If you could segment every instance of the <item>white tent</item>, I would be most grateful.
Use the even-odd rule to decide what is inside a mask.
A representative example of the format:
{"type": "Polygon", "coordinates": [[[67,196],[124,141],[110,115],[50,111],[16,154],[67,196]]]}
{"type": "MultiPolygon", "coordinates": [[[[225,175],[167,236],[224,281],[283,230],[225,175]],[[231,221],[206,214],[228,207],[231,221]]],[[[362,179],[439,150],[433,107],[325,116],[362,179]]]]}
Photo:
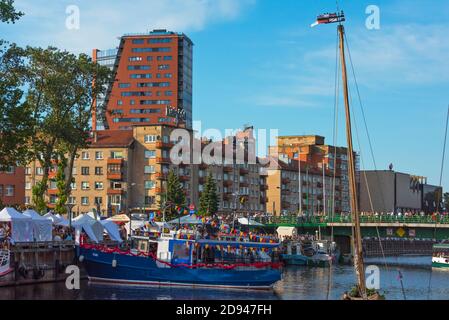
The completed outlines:
{"type": "Polygon", "coordinates": [[[11,222],[11,240],[15,242],[33,242],[33,233],[34,225],[32,219],[20,213],[13,208],[9,208],[7,207],[0,211],[0,222],[11,222]]]}
{"type": "Polygon", "coordinates": [[[52,241],[52,220],[49,218],[44,217],[40,215],[35,211],[30,209],[29,209],[25,211],[22,214],[31,218],[34,224],[34,239],[37,241],[52,241]]]}
{"type": "Polygon", "coordinates": [[[122,241],[119,230],[117,224],[110,220],[101,220],[100,222],[108,234],[110,235],[111,239],[119,242],[123,242],[122,241]]]}
{"type": "Polygon", "coordinates": [[[95,220],[96,218],[96,220],[100,220],[100,215],[97,215],[97,217],[95,217],[95,213],[93,212],[88,212],[87,215],[91,217],[91,218],[95,220]]]}
{"type": "Polygon", "coordinates": [[[282,242],[283,238],[284,238],[288,236],[291,237],[297,235],[297,229],[294,227],[278,227],[276,231],[278,235],[282,242]]]}
{"type": "Polygon", "coordinates": [[[103,240],[103,231],[104,229],[102,224],[98,221],[94,219],[87,215],[81,215],[77,217],[72,221],[72,226],[77,232],[77,234],[83,230],[85,231],[89,238],[93,241],[98,243],[99,242],[103,240]]]}
{"type": "Polygon", "coordinates": [[[264,226],[264,225],[253,220],[247,219],[249,218],[241,217],[243,218],[238,218],[238,222],[242,225],[259,226],[264,226]]]}
{"type": "Polygon", "coordinates": [[[58,220],[59,221],[55,224],[57,225],[65,227],[68,227],[69,225],[69,220],[68,220],[59,214],[56,214],[55,216],[58,220]]]}

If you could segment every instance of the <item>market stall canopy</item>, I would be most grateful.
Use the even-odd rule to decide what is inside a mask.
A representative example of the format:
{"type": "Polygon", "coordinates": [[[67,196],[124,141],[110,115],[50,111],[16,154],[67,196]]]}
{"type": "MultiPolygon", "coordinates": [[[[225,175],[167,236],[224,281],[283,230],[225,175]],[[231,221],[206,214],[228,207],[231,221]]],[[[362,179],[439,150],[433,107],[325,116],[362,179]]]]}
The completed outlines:
{"type": "Polygon", "coordinates": [[[184,224],[201,224],[203,223],[201,219],[199,219],[194,215],[191,216],[187,215],[186,216],[182,216],[184,217],[174,219],[166,223],[171,224],[179,224],[177,223],[184,224]]]}
{"type": "Polygon", "coordinates": [[[243,217],[242,218],[238,218],[238,222],[242,225],[257,226],[264,226],[264,225],[253,220],[243,217]]]}
{"type": "Polygon", "coordinates": [[[104,228],[111,238],[111,239],[119,242],[123,242],[122,241],[119,230],[117,224],[110,220],[102,220],[100,222],[104,228]]]}
{"type": "Polygon", "coordinates": [[[55,224],[57,225],[67,227],[69,226],[69,221],[65,218],[59,214],[56,214],[55,216],[58,220],[59,221],[55,224]]]}
{"type": "Polygon", "coordinates": [[[86,214],[87,215],[81,215],[75,218],[72,223],[72,227],[76,229],[75,230],[79,231],[84,230],[88,236],[91,240],[98,243],[99,242],[103,240],[103,232],[104,228],[102,224],[98,221],[92,218],[86,214]]]}
{"type": "Polygon", "coordinates": [[[118,222],[122,223],[126,223],[130,221],[130,219],[127,215],[123,214],[118,214],[120,215],[111,216],[113,217],[106,219],[118,223],[118,222]]]}
{"type": "Polygon", "coordinates": [[[13,208],[7,207],[0,211],[0,222],[11,222],[11,240],[15,242],[33,242],[34,224],[31,218],[22,214],[13,208]]]}
{"type": "Polygon", "coordinates": [[[96,220],[100,220],[100,215],[97,214],[97,217],[96,214],[93,212],[89,212],[86,214],[92,218],[92,219],[96,220]]]}
{"type": "Polygon", "coordinates": [[[52,231],[53,227],[52,225],[53,223],[51,219],[40,215],[35,211],[31,209],[28,209],[22,213],[22,214],[31,218],[34,224],[34,240],[37,241],[52,241],[52,231]]]}
{"type": "Polygon", "coordinates": [[[283,240],[283,238],[288,237],[286,236],[291,237],[297,235],[297,231],[295,227],[278,227],[276,231],[280,239],[283,240]]]}

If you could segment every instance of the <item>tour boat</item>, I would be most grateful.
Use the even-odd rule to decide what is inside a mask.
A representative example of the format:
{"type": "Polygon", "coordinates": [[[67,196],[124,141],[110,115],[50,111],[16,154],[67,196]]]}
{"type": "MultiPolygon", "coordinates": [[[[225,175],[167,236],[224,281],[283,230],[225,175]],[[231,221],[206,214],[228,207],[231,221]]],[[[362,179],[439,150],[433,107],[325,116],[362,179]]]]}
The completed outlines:
{"type": "Polygon", "coordinates": [[[0,250],[0,277],[1,277],[8,274],[14,270],[10,267],[10,251],[8,250],[0,250]]]}
{"type": "Polygon", "coordinates": [[[168,234],[162,234],[158,239],[153,239],[141,237],[133,239],[133,243],[137,245],[135,249],[125,250],[92,244],[82,243],[77,247],[79,259],[84,265],[90,281],[98,283],[110,283],[135,286],[163,286],[202,287],[240,289],[271,289],[275,283],[281,279],[282,263],[273,260],[280,243],[263,243],[199,239],[180,239],[174,230],[168,234]]]}
{"type": "Polygon", "coordinates": [[[433,245],[432,263],[432,267],[437,268],[445,268],[449,269],[449,243],[439,243],[441,244],[437,244],[433,245]]]}

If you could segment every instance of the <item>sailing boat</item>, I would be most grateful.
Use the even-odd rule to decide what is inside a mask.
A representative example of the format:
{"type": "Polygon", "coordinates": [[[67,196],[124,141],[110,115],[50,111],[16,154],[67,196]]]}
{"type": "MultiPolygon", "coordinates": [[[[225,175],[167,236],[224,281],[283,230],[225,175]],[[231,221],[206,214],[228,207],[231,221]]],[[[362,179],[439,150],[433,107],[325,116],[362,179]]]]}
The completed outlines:
{"type": "Polygon", "coordinates": [[[363,253],[358,204],[355,169],[355,164],[352,135],[351,116],[349,101],[349,93],[347,79],[347,74],[344,43],[345,42],[343,21],[345,21],[345,17],[343,11],[342,12],[321,15],[317,17],[317,21],[311,27],[321,24],[325,24],[338,23],[339,49],[342,70],[343,90],[345,107],[346,125],[346,131],[348,155],[348,172],[349,180],[350,202],[352,219],[353,235],[354,266],[357,279],[357,286],[349,293],[344,293],[343,300],[379,300],[383,297],[373,290],[368,290],[366,287],[365,273],[363,257],[363,253]]]}

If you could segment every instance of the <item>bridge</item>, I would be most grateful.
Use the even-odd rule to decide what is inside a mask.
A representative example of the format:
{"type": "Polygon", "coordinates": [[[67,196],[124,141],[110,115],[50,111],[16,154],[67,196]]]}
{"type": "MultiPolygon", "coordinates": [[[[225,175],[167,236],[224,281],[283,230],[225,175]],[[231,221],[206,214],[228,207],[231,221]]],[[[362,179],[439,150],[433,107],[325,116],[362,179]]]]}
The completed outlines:
{"type": "MultiPolygon", "coordinates": [[[[362,236],[367,237],[394,238],[431,239],[442,240],[449,239],[449,216],[400,216],[381,215],[379,216],[360,216],[362,236]]],[[[352,236],[352,220],[350,215],[336,215],[332,216],[314,216],[306,217],[288,216],[258,217],[254,219],[269,228],[275,228],[281,226],[285,226],[296,227],[300,233],[305,233],[314,234],[317,230],[323,235],[329,235],[332,233],[336,236],[352,236]]]]}

